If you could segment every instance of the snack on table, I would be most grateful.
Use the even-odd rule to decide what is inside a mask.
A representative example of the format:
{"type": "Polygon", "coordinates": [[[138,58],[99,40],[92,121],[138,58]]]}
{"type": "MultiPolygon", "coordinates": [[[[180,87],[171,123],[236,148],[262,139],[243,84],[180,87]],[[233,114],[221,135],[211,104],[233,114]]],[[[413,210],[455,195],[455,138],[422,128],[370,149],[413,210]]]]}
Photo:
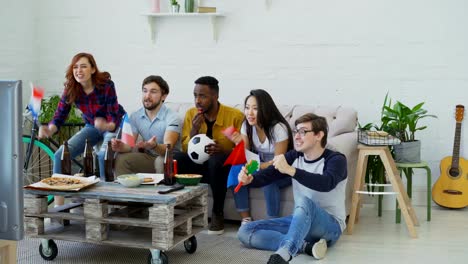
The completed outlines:
{"type": "Polygon", "coordinates": [[[199,174],[198,174],[176,174],[176,177],[183,178],[199,178],[203,176],[199,174]]]}
{"type": "Polygon", "coordinates": [[[202,175],[198,174],[177,174],[175,175],[176,181],[177,183],[185,185],[196,185],[201,181],[202,177],[202,175]]]}
{"type": "Polygon", "coordinates": [[[143,180],[143,182],[146,182],[144,183],[148,182],[152,182],[153,180],[153,178],[149,177],[145,177],[143,180]]]}
{"type": "Polygon", "coordinates": [[[80,179],[68,177],[50,177],[40,181],[44,186],[46,188],[59,190],[63,190],[78,189],[83,187],[86,186],[86,183],[80,179]]]}

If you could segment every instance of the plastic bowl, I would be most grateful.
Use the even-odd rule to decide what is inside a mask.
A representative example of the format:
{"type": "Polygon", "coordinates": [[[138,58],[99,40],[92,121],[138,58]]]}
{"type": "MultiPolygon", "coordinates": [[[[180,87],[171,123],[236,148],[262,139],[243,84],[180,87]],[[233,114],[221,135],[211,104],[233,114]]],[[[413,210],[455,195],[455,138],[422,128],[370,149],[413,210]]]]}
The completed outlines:
{"type": "Polygon", "coordinates": [[[201,181],[202,177],[202,175],[198,174],[177,174],[176,176],[175,174],[176,180],[176,182],[185,185],[196,185],[201,181]]]}
{"type": "Polygon", "coordinates": [[[117,181],[121,184],[126,187],[136,187],[140,185],[143,181],[143,178],[140,177],[134,174],[128,174],[124,175],[121,175],[117,177],[117,181]]]}

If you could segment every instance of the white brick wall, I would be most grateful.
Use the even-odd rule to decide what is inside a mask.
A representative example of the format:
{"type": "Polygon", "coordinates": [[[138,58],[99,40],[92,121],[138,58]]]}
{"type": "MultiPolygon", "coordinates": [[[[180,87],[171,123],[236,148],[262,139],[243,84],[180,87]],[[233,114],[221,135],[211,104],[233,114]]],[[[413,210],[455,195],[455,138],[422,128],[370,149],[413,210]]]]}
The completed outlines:
{"type": "MultiPolygon", "coordinates": [[[[250,89],[260,88],[267,89],[278,102],[286,104],[342,104],[354,107],[358,110],[361,123],[377,121],[385,93],[390,90],[390,96],[411,105],[424,101],[428,110],[440,118],[421,122],[428,125],[430,129],[417,133],[417,137],[423,140],[423,158],[429,162],[437,179],[439,159],[452,153],[454,126],[454,109],[457,102],[468,106],[467,79],[468,59],[468,37],[466,33],[468,2],[461,0],[394,0],[356,0],[352,1],[322,0],[273,0],[270,9],[266,9],[265,0],[218,0],[218,9],[227,13],[220,21],[218,43],[212,40],[210,21],[205,18],[165,18],[157,20],[157,41],[152,44],[147,18],[141,14],[150,10],[150,1],[106,0],[69,1],[65,0],[23,1],[2,0],[0,31],[2,37],[0,55],[0,78],[20,78],[26,81],[33,80],[46,87],[49,93],[61,91],[65,68],[74,54],[85,50],[94,54],[101,69],[110,71],[117,87],[120,101],[130,111],[140,106],[140,83],[148,74],[161,74],[169,83],[172,89],[168,101],[192,101],[193,80],[202,75],[212,75],[220,79],[220,101],[232,104],[241,102],[250,89]],[[5,11],[4,2],[8,2],[13,9],[5,11]]],[[[468,157],[468,147],[462,142],[462,156],[468,157]]],[[[463,128],[462,141],[466,141],[467,128],[463,128]]],[[[414,184],[424,185],[422,178],[414,184]]],[[[163,0],[163,11],[168,4],[163,0]]]]}

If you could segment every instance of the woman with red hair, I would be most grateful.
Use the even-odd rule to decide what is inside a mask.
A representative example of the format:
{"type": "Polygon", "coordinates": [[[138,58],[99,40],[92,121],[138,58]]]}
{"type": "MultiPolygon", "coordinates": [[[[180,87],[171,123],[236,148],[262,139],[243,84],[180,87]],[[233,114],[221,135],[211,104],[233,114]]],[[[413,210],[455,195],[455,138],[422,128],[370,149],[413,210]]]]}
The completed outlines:
{"type": "MultiPolygon", "coordinates": [[[[104,151],[108,141],[116,136],[116,130],[119,126],[125,113],[124,109],[119,105],[114,85],[110,78],[110,74],[106,72],[100,72],[92,55],[88,53],[80,53],[75,55],[67,69],[66,73],[63,93],[54,116],[48,125],[41,126],[39,132],[39,138],[50,137],[59,130],[67,118],[73,104],[82,111],[82,116],[85,122],[85,127],[67,141],[72,159],[84,152],[85,140],[88,139],[90,144],[94,146],[99,142],[103,142],[102,147],[97,154],[99,162],[100,176],[104,180],[104,151]]],[[[53,173],[61,173],[61,163],[62,147],[60,147],[55,154],[53,173]]]]}

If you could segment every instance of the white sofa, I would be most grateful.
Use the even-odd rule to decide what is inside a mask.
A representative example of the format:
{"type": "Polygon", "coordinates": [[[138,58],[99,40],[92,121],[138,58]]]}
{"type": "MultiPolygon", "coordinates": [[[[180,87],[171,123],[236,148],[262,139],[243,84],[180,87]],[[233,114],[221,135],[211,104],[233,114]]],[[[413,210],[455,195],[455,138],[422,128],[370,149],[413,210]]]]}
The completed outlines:
{"type": "MultiPolygon", "coordinates": [[[[292,127],[294,127],[294,121],[303,114],[311,112],[326,118],[329,126],[328,144],[328,148],[336,150],[346,155],[347,161],[348,180],[346,191],[346,210],[348,215],[350,211],[352,192],[355,176],[357,157],[357,137],[356,133],[357,119],[357,112],[353,109],[348,107],[336,106],[284,105],[280,105],[278,108],[292,127]]],[[[266,209],[263,191],[262,189],[250,188],[250,206],[253,219],[262,219],[266,218],[266,209]]],[[[291,213],[294,205],[293,195],[291,186],[282,190],[281,205],[281,215],[286,215],[291,213]]],[[[240,220],[239,215],[236,210],[232,193],[229,189],[226,196],[224,213],[225,219],[240,220]]],[[[179,113],[182,120],[184,120],[185,112],[195,104],[191,103],[181,103],[167,102],[166,105],[179,113]]],[[[243,105],[235,105],[235,107],[243,111],[243,105]]],[[[212,207],[210,198],[210,203],[209,208],[212,207]]]]}

